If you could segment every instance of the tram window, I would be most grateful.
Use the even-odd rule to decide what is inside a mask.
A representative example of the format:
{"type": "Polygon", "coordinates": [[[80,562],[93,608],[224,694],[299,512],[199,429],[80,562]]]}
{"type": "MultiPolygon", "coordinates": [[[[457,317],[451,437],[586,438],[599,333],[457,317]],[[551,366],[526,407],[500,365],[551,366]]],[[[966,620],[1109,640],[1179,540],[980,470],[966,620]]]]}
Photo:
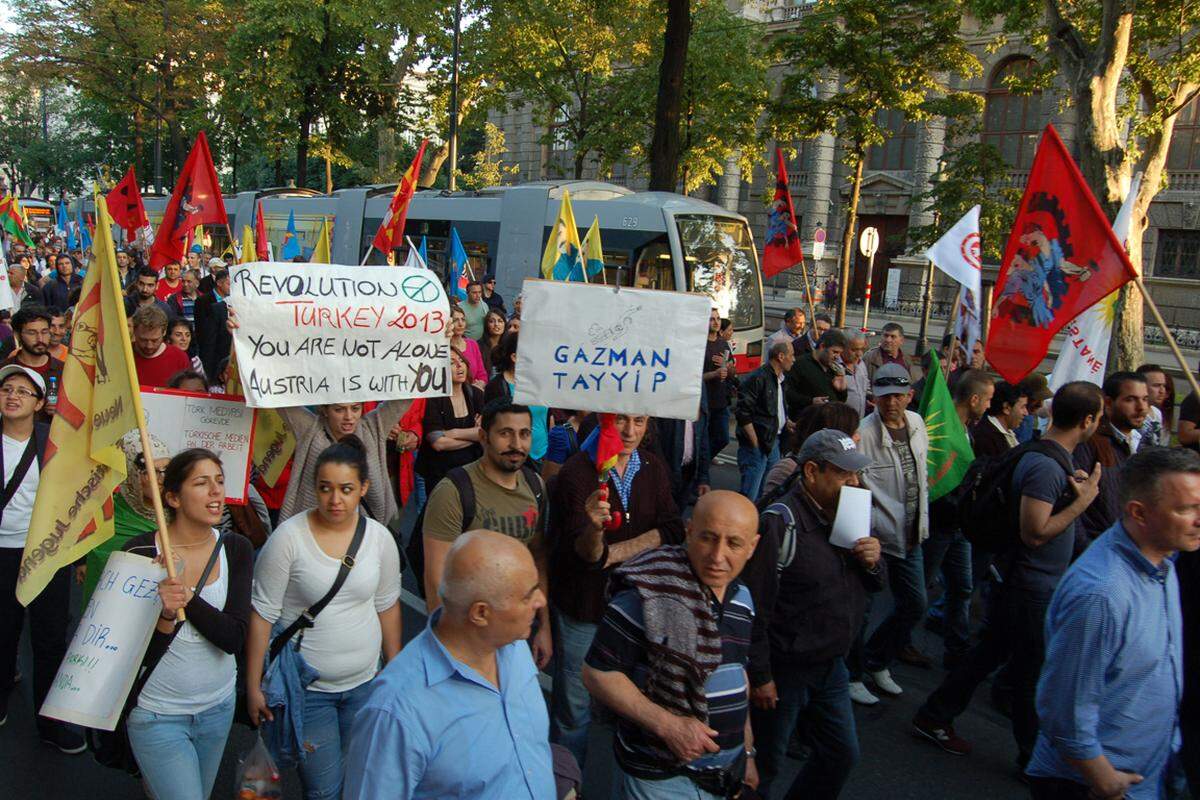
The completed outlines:
{"type": "Polygon", "coordinates": [[[664,236],[644,247],[639,254],[632,285],[637,288],[646,288],[664,290],[675,290],[674,266],[669,243],[664,236]]]}

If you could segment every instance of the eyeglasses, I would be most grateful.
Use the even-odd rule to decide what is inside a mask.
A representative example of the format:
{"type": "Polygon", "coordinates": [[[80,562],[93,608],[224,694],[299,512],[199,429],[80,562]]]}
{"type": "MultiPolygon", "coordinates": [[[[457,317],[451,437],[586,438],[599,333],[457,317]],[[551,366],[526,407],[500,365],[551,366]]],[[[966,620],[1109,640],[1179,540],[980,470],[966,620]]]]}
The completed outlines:
{"type": "MultiPolygon", "coordinates": [[[[148,472],[144,454],[139,453],[134,459],[135,467],[143,474],[147,474],[148,472]]],[[[165,477],[165,468],[156,468],[155,470],[159,483],[161,483],[165,477]]]]}
{"type": "Polygon", "coordinates": [[[907,387],[911,385],[910,379],[906,377],[882,377],[875,380],[872,384],[877,387],[907,387]]]}
{"type": "Polygon", "coordinates": [[[17,396],[26,399],[35,399],[38,397],[37,393],[28,389],[22,387],[4,386],[0,388],[0,395],[9,396],[17,396]]]}

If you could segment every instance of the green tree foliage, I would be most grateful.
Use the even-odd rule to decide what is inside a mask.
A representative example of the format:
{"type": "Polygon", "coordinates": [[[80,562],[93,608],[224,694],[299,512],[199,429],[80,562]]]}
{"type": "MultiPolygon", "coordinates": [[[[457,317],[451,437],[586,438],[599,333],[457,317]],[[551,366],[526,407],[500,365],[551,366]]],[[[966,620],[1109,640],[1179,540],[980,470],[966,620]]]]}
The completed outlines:
{"type": "Polygon", "coordinates": [[[938,116],[956,117],[980,113],[980,98],[951,88],[950,78],[977,75],[981,67],[959,34],[962,17],[961,5],[953,0],[898,0],[884,4],[874,0],[820,0],[810,12],[801,17],[796,32],[779,39],[779,51],[789,70],[768,115],[770,132],[777,141],[789,142],[831,132],[845,140],[845,159],[853,174],[852,192],[843,236],[838,325],[843,324],[864,158],[869,147],[883,143],[891,133],[877,121],[879,111],[901,111],[910,122],[938,116]]]}
{"type": "MultiPolygon", "coordinates": [[[[971,11],[983,21],[1000,21],[1005,34],[1020,35],[1050,56],[1041,60],[1043,85],[1056,73],[1077,116],[1075,143],[1082,173],[1109,216],[1113,217],[1129,190],[1132,177],[1140,171],[1144,176],[1136,201],[1128,246],[1131,262],[1140,266],[1149,204],[1168,182],[1165,166],[1177,114],[1200,93],[1200,4],[1170,0],[1145,0],[1135,3],[1124,0],[971,0],[971,11]]],[[[1142,304],[1128,287],[1123,293],[1117,340],[1119,369],[1131,369],[1141,363],[1143,336],[1142,304]]]]}
{"type": "Polygon", "coordinates": [[[473,166],[471,171],[459,171],[458,184],[462,189],[473,190],[500,185],[517,172],[517,166],[503,164],[502,157],[506,151],[505,136],[502,130],[490,122],[485,122],[482,132],[481,141],[473,156],[473,166]]]}

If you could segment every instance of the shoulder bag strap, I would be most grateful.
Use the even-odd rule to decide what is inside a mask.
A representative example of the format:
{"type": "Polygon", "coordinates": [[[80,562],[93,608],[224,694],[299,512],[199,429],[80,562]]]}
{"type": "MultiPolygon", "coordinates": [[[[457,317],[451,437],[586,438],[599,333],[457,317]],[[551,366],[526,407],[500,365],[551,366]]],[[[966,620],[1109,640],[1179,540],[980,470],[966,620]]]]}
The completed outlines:
{"type": "MultiPolygon", "coordinates": [[[[173,631],[169,634],[165,645],[158,651],[157,655],[145,663],[141,672],[132,687],[126,702],[127,709],[135,705],[141,692],[154,670],[165,654],[182,625],[176,625],[173,631]]],[[[225,543],[227,535],[222,532],[200,576],[197,585],[201,589],[206,585],[213,569],[218,561],[221,550],[225,543]]]]}
{"type": "Polygon", "coordinates": [[[343,586],[355,564],[355,558],[365,535],[367,518],[360,514],[355,534],[340,564],[335,580],[330,589],[323,597],[305,611],[273,640],[270,647],[269,660],[274,660],[289,640],[303,629],[311,628],[315,623],[315,619],[320,613],[334,598],[343,586]]]}
{"type": "MultiPolygon", "coordinates": [[[[0,519],[2,519],[3,511],[22,483],[37,454],[36,432],[30,434],[30,436],[26,447],[16,467],[10,480],[6,482],[0,495],[0,519]]],[[[2,447],[0,447],[0,480],[3,475],[3,462],[2,447]]]]}

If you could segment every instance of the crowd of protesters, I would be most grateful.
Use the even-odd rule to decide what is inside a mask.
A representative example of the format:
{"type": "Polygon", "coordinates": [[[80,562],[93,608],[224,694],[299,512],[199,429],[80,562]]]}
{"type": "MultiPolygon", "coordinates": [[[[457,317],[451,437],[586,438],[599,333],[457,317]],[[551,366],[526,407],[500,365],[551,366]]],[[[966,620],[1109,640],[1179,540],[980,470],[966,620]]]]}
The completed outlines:
{"type": "MultiPolygon", "coordinates": [[[[629,798],[839,797],[861,757],[853,706],[882,704],[906,691],[892,671],[897,663],[933,666],[912,637],[919,624],[936,624],[944,639],[943,678],[911,721],[911,732],[951,755],[968,756],[973,748],[953,727],[985,681],[1006,701],[1018,770],[1034,798],[1169,798],[1200,790],[1200,404],[1192,394],[1177,409],[1170,373],[1155,364],[1051,390],[1040,375],[1014,385],[994,380],[981,355],[947,340],[923,362],[908,350],[901,325],[885,324],[878,344],[793,308],[763,344],[763,364],[739,377],[728,340],[733,327],[713,309],[703,358],[700,415],[695,421],[615,415],[621,447],[614,467],[600,477],[587,442],[600,423],[593,412],[513,403],[522,298],[508,311],[492,277],[470,284],[450,315],[451,389],[447,397],[279,410],[297,445],[292,461],[274,487],[255,474],[248,508],[226,507],[221,459],[206,450],[143,453],[136,433],[123,442],[130,475],[113,496],[116,537],[55,577],[27,609],[12,594],[34,502],[43,459],[85,264],[72,254],[12,245],[8,273],[16,300],[0,374],[3,432],[0,585],[0,724],[5,724],[22,624],[30,620],[33,699],[40,706],[66,649],[75,580],[88,596],[109,553],[120,549],[160,557],[152,485],[166,507],[178,575],[159,584],[162,609],[124,717],[129,745],[147,795],[160,800],[209,798],[235,717],[259,728],[279,766],[297,769],[305,798],[591,798],[580,771],[593,760],[611,765],[614,796],[629,798]],[[934,439],[917,406],[931,359],[938,358],[976,458],[963,490],[930,502],[927,466],[934,439]],[[870,490],[871,521],[850,544],[830,541],[845,488],[870,490]],[[425,628],[405,641],[401,628],[401,579],[407,568],[429,611],[425,628]],[[739,492],[712,488],[711,464],[735,436],[739,492]],[[1001,502],[988,527],[1005,533],[982,547],[969,511],[1001,502]],[[798,739],[806,753],[797,773],[784,764],[798,739]]],[[[227,304],[230,262],[198,250],[160,272],[143,266],[136,250],[118,254],[136,370],[142,385],[225,392],[236,313],[227,304]]],[[[79,729],[38,716],[40,739],[68,755],[88,749],[79,729]]]]}

